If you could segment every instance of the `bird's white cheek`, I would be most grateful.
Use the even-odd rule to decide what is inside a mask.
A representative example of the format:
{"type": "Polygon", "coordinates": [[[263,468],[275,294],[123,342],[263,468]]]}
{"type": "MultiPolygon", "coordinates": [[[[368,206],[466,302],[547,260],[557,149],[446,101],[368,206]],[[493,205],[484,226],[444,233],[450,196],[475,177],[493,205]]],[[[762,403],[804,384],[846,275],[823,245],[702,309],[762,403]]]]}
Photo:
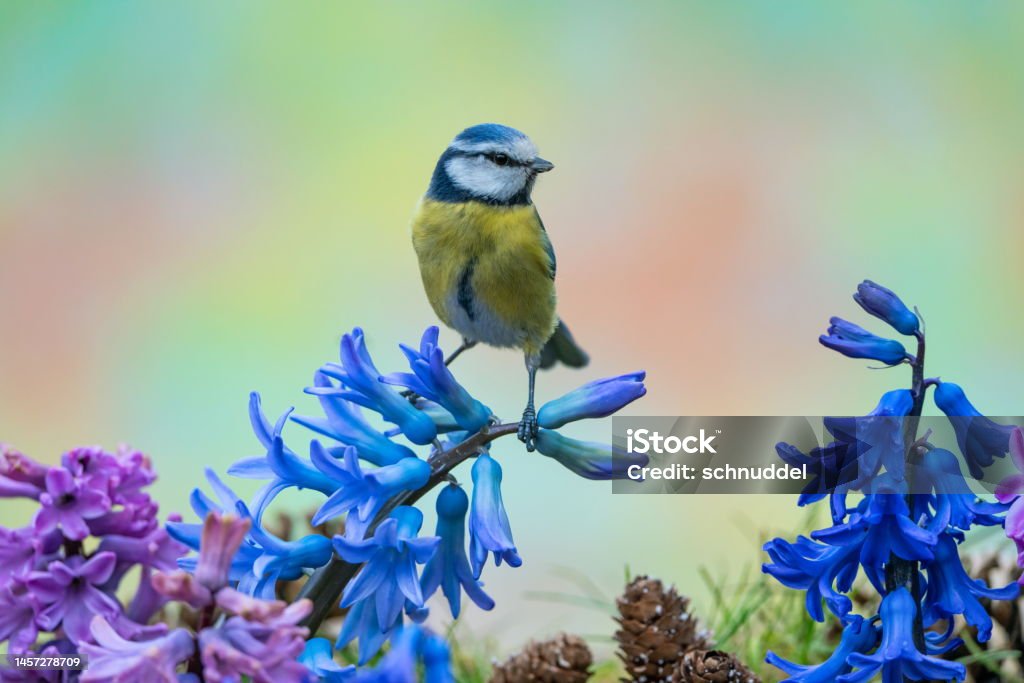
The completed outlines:
{"type": "Polygon", "coordinates": [[[474,195],[491,198],[501,201],[508,200],[522,190],[525,184],[527,174],[524,169],[516,167],[498,167],[484,159],[476,158],[456,157],[448,161],[445,167],[453,183],[474,195]]]}

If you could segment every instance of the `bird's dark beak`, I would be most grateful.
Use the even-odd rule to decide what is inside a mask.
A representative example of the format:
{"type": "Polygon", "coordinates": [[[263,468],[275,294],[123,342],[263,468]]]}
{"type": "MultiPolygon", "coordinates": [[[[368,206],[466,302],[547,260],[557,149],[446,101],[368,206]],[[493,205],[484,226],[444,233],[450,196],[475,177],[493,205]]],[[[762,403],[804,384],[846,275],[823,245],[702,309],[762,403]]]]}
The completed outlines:
{"type": "Polygon", "coordinates": [[[536,173],[543,173],[551,170],[554,168],[554,164],[540,157],[535,157],[530,164],[530,168],[536,173]]]}

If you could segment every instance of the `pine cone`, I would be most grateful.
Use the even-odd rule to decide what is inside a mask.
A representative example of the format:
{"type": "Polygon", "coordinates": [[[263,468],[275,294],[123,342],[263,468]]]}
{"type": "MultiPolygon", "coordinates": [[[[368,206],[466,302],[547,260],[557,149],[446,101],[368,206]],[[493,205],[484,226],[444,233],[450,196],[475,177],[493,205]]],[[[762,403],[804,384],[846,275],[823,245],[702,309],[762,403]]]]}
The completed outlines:
{"type": "Polygon", "coordinates": [[[588,671],[593,661],[592,653],[584,641],[577,636],[569,635],[563,633],[547,641],[537,642],[532,641],[518,654],[511,657],[503,663],[494,667],[489,683],[517,683],[531,681],[542,683],[582,683],[588,680],[590,675],[588,671]]]}
{"type": "Polygon", "coordinates": [[[666,591],[660,580],[639,576],[630,583],[617,601],[620,618],[616,619],[620,626],[614,637],[619,644],[618,656],[623,662],[630,680],[652,683],[676,680],[675,675],[685,652],[693,648],[707,649],[712,646],[705,632],[698,629],[698,624],[689,612],[689,599],[679,595],[673,586],[666,591]]]}
{"type": "Polygon", "coordinates": [[[686,653],[679,667],[677,680],[681,683],[759,683],[759,679],[733,655],[719,650],[709,650],[692,649],[686,653]]]}

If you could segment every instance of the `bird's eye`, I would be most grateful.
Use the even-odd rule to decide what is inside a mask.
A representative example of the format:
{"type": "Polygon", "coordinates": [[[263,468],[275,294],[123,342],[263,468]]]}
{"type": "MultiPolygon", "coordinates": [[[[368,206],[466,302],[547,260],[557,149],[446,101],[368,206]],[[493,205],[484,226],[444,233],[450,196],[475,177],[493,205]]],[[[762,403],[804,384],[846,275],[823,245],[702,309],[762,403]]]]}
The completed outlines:
{"type": "Polygon", "coordinates": [[[502,153],[498,153],[493,156],[492,159],[496,165],[501,166],[507,166],[510,160],[508,156],[502,153]]]}

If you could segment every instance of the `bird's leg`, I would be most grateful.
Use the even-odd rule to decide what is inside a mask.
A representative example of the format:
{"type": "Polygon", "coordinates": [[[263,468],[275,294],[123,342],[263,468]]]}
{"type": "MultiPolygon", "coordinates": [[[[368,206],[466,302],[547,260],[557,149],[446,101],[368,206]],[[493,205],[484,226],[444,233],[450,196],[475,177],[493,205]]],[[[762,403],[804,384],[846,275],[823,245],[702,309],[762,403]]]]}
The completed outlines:
{"type": "Polygon", "coordinates": [[[445,365],[448,366],[460,355],[464,352],[474,347],[478,342],[475,340],[471,340],[463,336],[462,344],[445,359],[445,365]]]}
{"type": "Polygon", "coordinates": [[[536,356],[527,356],[526,362],[529,378],[528,402],[518,429],[518,437],[526,446],[527,452],[533,452],[535,448],[535,440],[538,434],[538,427],[536,414],[534,406],[535,380],[540,358],[536,356]]]}
{"type": "MultiPolygon", "coordinates": [[[[445,365],[448,366],[461,354],[477,345],[477,341],[463,337],[463,343],[445,359],[445,365]]],[[[416,393],[411,390],[405,390],[400,394],[414,404],[419,397],[416,393]]]]}

